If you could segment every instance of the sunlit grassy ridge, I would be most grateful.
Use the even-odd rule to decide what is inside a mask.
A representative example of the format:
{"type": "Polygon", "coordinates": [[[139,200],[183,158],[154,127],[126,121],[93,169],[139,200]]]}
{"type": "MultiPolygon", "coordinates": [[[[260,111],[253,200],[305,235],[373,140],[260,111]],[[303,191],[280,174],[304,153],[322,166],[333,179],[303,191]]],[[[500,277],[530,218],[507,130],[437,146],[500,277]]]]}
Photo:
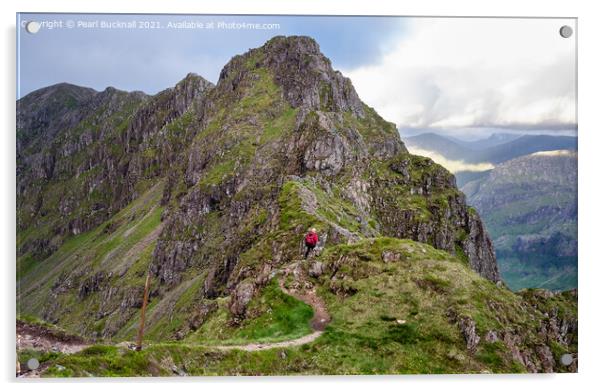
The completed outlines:
{"type": "MultiPolygon", "coordinates": [[[[545,317],[543,313],[559,307],[561,316],[576,316],[572,296],[564,295],[541,300],[536,292],[517,295],[481,278],[456,257],[428,246],[407,240],[383,238],[333,248],[319,257],[329,270],[323,277],[312,279],[327,304],[332,320],[325,333],[314,342],[303,346],[252,352],[215,350],[198,344],[211,344],[221,340],[226,343],[263,339],[269,333],[276,340],[285,334],[290,338],[303,332],[301,325],[306,325],[312,310],[286,297],[273,282],[251,308],[269,305],[273,312],[250,320],[234,331],[222,331],[227,319],[220,311],[196,333],[182,342],[153,344],[141,352],[128,351],[115,347],[96,347],[71,356],[52,357],[46,376],[141,376],[176,375],[180,372],[190,375],[372,374],[383,373],[448,373],[525,372],[526,368],[512,357],[511,351],[501,342],[481,342],[474,351],[468,351],[464,337],[450,316],[469,316],[475,320],[477,333],[481,335],[490,330],[500,332],[510,328],[524,333],[526,347],[543,342],[536,333],[537,326],[545,317]],[[398,254],[393,262],[383,262],[383,251],[398,254]],[[333,266],[337,279],[331,279],[333,266]]],[[[556,359],[576,346],[576,339],[571,346],[553,345],[556,359]]]]}

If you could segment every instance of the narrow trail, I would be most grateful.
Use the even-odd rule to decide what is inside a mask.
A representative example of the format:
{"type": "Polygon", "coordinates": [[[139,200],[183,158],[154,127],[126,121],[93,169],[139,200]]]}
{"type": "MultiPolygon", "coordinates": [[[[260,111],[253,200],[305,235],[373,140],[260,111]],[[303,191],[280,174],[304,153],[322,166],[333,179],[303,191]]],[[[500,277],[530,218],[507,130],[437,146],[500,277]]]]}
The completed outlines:
{"type": "MultiPolygon", "coordinates": [[[[331,319],[324,302],[318,295],[315,287],[310,281],[302,259],[290,264],[283,269],[283,276],[279,280],[279,286],[283,292],[307,304],[312,307],[314,314],[310,322],[313,332],[298,338],[279,342],[253,343],[238,345],[190,345],[223,351],[239,350],[246,351],[255,351],[298,346],[312,342],[321,336],[331,319]],[[290,276],[290,284],[285,283],[290,276]]],[[[85,349],[91,345],[79,337],[58,334],[41,326],[26,323],[17,321],[17,350],[29,350],[54,351],[69,354],[73,354],[85,349]]],[[[17,373],[18,377],[38,377],[47,367],[43,365],[36,370],[30,371],[24,369],[22,373],[17,373]]],[[[119,342],[116,346],[126,346],[131,345],[126,342],[119,342]]]]}
{"type": "Polygon", "coordinates": [[[70,335],[44,327],[45,326],[27,323],[17,320],[17,345],[20,350],[25,350],[29,349],[34,350],[53,351],[70,354],[84,349],[89,346],[82,338],[70,335]]]}
{"type": "Polygon", "coordinates": [[[278,342],[266,343],[253,343],[241,345],[218,345],[206,346],[220,350],[233,350],[254,351],[298,346],[312,342],[321,336],[331,319],[327,311],[326,306],[322,299],[317,295],[315,286],[310,282],[306,271],[303,267],[303,261],[299,260],[289,265],[283,270],[284,274],[283,278],[279,278],[279,286],[283,292],[311,306],[315,315],[311,318],[311,326],[314,331],[310,334],[295,339],[278,342]],[[292,277],[291,286],[287,288],[285,283],[288,276],[292,277]]]}
{"type": "Polygon", "coordinates": [[[280,288],[287,294],[311,306],[314,312],[314,315],[311,321],[312,328],[316,331],[324,331],[331,319],[330,315],[328,314],[326,306],[322,299],[317,295],[315,286],[309,280],[307,272],[303,266],[303,261],[297,261],[284,269],[284,278],[279,281],[280,288]],[[292,287],[287,288],[284,283],[287,276],[292,274],[293,278],[292,287]]]}

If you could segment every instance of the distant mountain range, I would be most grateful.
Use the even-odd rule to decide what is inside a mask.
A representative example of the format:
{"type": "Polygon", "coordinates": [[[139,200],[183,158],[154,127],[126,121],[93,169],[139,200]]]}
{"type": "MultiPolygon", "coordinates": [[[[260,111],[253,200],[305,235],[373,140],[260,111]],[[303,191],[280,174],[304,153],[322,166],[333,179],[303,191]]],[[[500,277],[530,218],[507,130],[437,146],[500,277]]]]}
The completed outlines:
{"type": "Polygon", "coordinates": [[[527,135],[500,133],[475,141],[468,141],[432,132],[428,132],[403,139],[410,152],[427,156],[454,172],[457,184],[467,196],[468,204],[476,208],[483,218],[493,240],[503,279],[513,289],[536,287],[561,290],[577,287],[577,137],[542,135],[527,135]]]}
{"type": "Polygon", "coordinates": [[[456,138],[448,137],[454,141],[470,149],[476,150],[480,150],[492,147],[512,141],[522,137],[522,134],[499,133],[493,133],[489,137],[481,139],[468,141],[456,138]]]}
{"type": "Polygon", "coordinates": [[[454,172],[458,186],[462,187],[469,182],[486,176],[489,169],[486,167],[458,169],[466,165],[487,163],[494,165],[522,156],[542,151],[565,150],[577,150],[577,137],[567,136],[533,135],[526,135],[502,133],[497,133],[483,139],[472,141],[468,141],[432,132],[404,138],[404,142],[409,150],[414,153],[431,157],[437,162],[454,172]],[[464,164],[453,164],[459,162],[464,164]]]}
{"type": "Polygon", "coordinates": [[[540,287],[556,290],[563,290],[577,287],[577,152],[564,150],[562,151],[540,152],[513,159],[500,164],[480,178],[466,184],[461,188],[468,198],[468,203],[476,208],[484,219],[488,231],[493,239],[499,265],[504,280],[513,289],[532,287],[540,287]]]}
{"type": "Polygon", "coordinates": [[[448,159],[455,160],[461,160],[467,163],[478,163],[487,162],[495,164],[504,162],[517,157],[541,151],[564,150],[577,150],[577,138],[569,136],[525,135],[495,134],[483,140],[471,141],[462,141],[433,133],[425,133],[404,139],[406,146],[411,149],[416,148],[435,152],[448,159]]]}

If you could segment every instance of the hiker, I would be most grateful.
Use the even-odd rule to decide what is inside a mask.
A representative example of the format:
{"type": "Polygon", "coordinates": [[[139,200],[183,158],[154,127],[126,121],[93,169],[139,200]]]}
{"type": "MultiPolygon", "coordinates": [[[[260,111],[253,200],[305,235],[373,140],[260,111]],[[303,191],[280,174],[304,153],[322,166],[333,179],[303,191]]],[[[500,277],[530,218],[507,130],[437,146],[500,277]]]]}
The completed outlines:
{"type": "Polygon", "coordinates": [[[304,258],[307,259],[310,253],[316,246],[319,240],[316,229],[315,228],[311,228],[306,235],[304,240],[306,249],[305,253],[304,258]]]}

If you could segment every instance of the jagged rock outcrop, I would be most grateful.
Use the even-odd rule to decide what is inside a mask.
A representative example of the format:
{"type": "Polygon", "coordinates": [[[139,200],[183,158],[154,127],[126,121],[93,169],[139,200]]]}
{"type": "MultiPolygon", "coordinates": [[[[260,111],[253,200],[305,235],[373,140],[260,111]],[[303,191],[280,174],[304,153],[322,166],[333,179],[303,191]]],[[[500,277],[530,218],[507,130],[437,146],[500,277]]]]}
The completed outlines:
{"type": "Polygon", "coordinates": [[[388,166],[396,175],[383,176],[373,175],[374,183],[371,188],[375,211],[379,214],[382,230],[386,235],[403,238],[410,238],[414,240],[431,244],[435,247],[451,252],[461,252],[467,259],[471,267],[481,275],[493,281],[499,281],[500,277],[492,243],[483,224],[475,210],[467,206],[464,195],[457,190],[453,175],[429,159],[405,154],[395,160],[388,166]]]}
{"type": "Polygon", "coordinates": [[[244,281],[236,286],[236,288],[232,294],[232,299],[230,305],[230,311],[233,315],[235,320],[239,319],[244,318],[247,306],[251,300],[255,292],[255,286],[252,282],[248,281],[244,281]]]}
{"type": "Polygon", "coordinates": [[[26,96],[18,102],[17,115],[19,139],[17,163],[17,224],[21,230],[35,227],[35,232],[20,243],[18,250],[21,255],[31,251],[36,259],[42,260],[56,250],[67,236],[85,232],[105,221],[148,188],[148,182],[164,176],[171,163],[190,139],[196,128],[193,123],[202,118],[202,113],[196,114],[197,105],[212,84],[191,73],[174,88],[164,91],[153,97],[149,97],[139,92],[127,93],[110,87],[101,92],[63,84],[49,87],[26,96]]]}
{"type": "Polygon", "coordinates": [[[235,56],[223,69],[220,75],[220,87],[226,90],[236,91],[245,75],[241,70],[246,65],[251,69],[267,68],[273,76],[273,80],[281,89],[285,100],[293,107],[302,107],[309,111],[338,112],[350,112],[357,116],[363,116],[364,107],[350,81],[339,72],[332,69],[331,61],[322,54],[316,41],[308,37],[276,37],[267,42],[262,48],[252,50],[245,55],[235,56]]]}
{"type": "Polygon", "coordinates": [[[16,148],[18,159],[29,148],[40,148],[44,143],[52,141],[59,131],[66,128],[71,128],[78,124],[88,113],[88,108],[93,97],[97,94],[95,90],[64,83],[37,90],[17,101],[17,144],[16,148]]]}

